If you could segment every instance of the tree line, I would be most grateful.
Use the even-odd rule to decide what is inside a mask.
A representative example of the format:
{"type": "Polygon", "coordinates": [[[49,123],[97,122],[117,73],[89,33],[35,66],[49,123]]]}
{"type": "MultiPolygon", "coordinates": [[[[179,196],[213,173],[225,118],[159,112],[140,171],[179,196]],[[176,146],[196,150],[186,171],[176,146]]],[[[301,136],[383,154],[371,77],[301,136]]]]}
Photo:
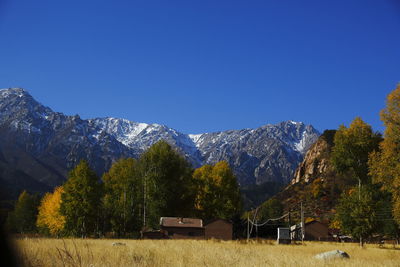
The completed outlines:
{"type": "Polygon", "coordinates": [[[237,180],[227,162],[223,161],[219,162],[214,165],[206,165],[194,170],[188,162],[177,151],[164,141],[160,141],[152,146],[137,159],[130,158],[117,160],[105,174],[100,179],[86,161],[82,161],[69,173],[67,181],[51,193],[46,193],[41,199],[36,195],[31,195],[25,191],[21,193],[16,203],[14,211],[8,215],[7,225],[11,231],[25,233],[38,231],[43,234],[57,236],[98,237],[110,232],[116,237],[138,236],[141,231],[158,228],[160,217],[196,217],[204,219],[210,219],[217,218],[230,219],[241,214],[242,202],[237,180]]]}

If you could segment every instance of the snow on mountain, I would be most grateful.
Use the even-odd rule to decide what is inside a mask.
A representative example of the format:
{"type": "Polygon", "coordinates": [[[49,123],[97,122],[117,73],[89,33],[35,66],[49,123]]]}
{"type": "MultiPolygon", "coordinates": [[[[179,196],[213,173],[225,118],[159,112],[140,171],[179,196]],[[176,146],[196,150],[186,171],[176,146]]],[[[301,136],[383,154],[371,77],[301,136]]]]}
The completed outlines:
{"type": "MultiPolygon", "coordinates": [[[[116,118],[99,118],[84,120],[77,116],[69,116],[55,112],[39,103],[25,90],[18,88],[0,90],[0,144],[6,144],[10,147],[5,156],[13,149],[30,155],[46,169],[46,175],[51,177],[52,168],[58,171],[56,177],[65,176],[68,170],[79,160],[83,158],[87,159],[96,170],[100,174],[108,169],[112,162],[122,157],[138,157],[153,144],[160,140],[164,140],[172,145],[196,167],[206,164],[213,164],[221,160],[226,160],[232,167],[241,185],[252,184],[260,184],[267,181],[277,181],[286,183],[291,179],[295,169],[312,143],[318,138],[319,134],[312,126],[300,122],[288,121],[273,125],[269,124],[254,129],[231,130],[212,133],[194,134],[185,134],[164,125],[142,123],[116,118]]],[[[29,172],[29,166],[21,162],[22,170],[29,172]]],[[[40,176],[43,172],[37,171],[38,179],[44,179],[40,176]]],[[[57,184],[57,178],[53,178],[51,184],[57,184]]]]}
{"type": "Polygon", "coordinates": [[[95,125],[99,128],[99,131],[104,131],[109,134],[113,135],[117,140],[127,146],[130,146],[136,137],[144,130],[150,126],[149,124],[132,122],[128,120],[124,119],[108,118],[98,118],[94,119],[90,119],[89,122],[95,125]]]}
{"type": "Polygon", "coordinates": [[[188,134],[188,136],[192,141],[195,145],[197,148],[198,146],[198,142],[201,137],[203,134],[188,134]]]}
{"type": "Polygon", "coordinates": [[[164,125],[156,124],[150,124],[133,122],[125,119],[107,118],[99,118],[88,121],[97,129],[97,135],[102,132],[109,134],[128,147],[136,151],[136,154],[140,154],[152,145],[160,140],[164,140],[173,145],[195,166],[201,165],[201,161],[198,156],[199,154],[195,145],[190,137],[164,125]]]}

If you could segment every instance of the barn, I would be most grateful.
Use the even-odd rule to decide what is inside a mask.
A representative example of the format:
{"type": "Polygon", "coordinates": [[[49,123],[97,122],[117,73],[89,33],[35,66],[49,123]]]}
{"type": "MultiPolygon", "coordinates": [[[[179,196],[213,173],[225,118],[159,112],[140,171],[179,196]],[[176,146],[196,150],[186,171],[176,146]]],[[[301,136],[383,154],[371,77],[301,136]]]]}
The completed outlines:
{"type": "Polygon", "coordinates": [[[205,238],[208,239],[214,238],[215,239],[228,240],[232,240],[233,236],[233,226],[231,222],[227,220],[221,219],[213,219],[215,220],[208,221],[205,226],[205,238]]]}
{"type": "MultiPolygon", "coordinates": [[[[311,240],[328,241],[333,239],[331,235],[330,234],[329,229],[327,225],[316,220],[313,220],[306,223],[305,224],[305,231],[304,240],[311,240]]],[[[292,240],[301,240],[301,224],[296,224],[298,225],[294,225],[290,228],[291,230],[291,236],[292,240]]]]}
{"type": "Polygon", "coordinates": [[[160,217],[160,228],[163,233],[171,239],[205,239],[205,228],[203,227],[203,223],[201,219],[192,218],[170,217],[160,217]]]}
{"type": "Polygon", "coordinates": [[[329,240],[331,237],[329,233],[329,229],[327,225],[315,220],[309,222],[305,223],[305,239],[308,240],[318,240],[322,241],[329,240]]]}

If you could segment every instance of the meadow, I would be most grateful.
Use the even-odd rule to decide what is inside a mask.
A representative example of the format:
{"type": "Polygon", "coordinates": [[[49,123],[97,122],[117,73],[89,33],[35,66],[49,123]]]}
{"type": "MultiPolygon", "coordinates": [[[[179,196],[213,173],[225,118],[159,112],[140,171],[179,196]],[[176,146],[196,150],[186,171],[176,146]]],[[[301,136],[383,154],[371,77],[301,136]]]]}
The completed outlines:
{"type": "Polygon", "coordinates": [[[358,244],[350,243],[305,242],[304,244],[276,245],[274,241],[247,241],[190,240],[134,240],[92,239],[61,239],[39,238],[14,239],[21,266],[28,266],[100,267],[113,266],[242,266],[364,266],[400,266],[400,249],[395,248],[391,245],[382,248],[377,245],[367,244],[364,248],[360,248],[358,244]],[[319,260],[313,258],[315,254],[336,249],[345,251],[350,255],[350,259],[328,260],[319,260]],[[124,245],[113,246],[114,242],[124,243],[124,245]]]}

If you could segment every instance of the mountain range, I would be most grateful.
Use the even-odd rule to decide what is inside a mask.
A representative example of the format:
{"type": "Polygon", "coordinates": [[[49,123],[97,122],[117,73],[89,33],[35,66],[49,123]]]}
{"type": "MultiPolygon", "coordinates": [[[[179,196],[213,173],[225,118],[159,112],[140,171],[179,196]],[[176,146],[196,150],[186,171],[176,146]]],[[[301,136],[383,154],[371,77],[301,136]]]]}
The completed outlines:
{"type": "Polygon", "coordinates": [[[74,167],[81,159],[86,159],[94,170],[100,175],[109,169],[112,163],[122,157],[132,157],[136,158],[153,144],[160,140],[165,140],[174,147],[195,167],[224,160],[228,162],[233,169],[241,186],[261,185],[267,182],[274,182],[286,184],[290,181],[296,168],[311,145],[317,140],[320,133],[312,126],[300,122],[286,121],[274,125],[268,124],[255,129],[231,130],[211,133],[193,134],[185,134],[164,125],[133,122],[125,119],[107,118],[82,119],[78,115],[70,116],[54,111],[36,101],[26,90],[19,88],[0,89],[0,187],[12,195],[22,189],[29,189],[33,191],[46,191],[64,182],[70,169],[74,167]]]}

